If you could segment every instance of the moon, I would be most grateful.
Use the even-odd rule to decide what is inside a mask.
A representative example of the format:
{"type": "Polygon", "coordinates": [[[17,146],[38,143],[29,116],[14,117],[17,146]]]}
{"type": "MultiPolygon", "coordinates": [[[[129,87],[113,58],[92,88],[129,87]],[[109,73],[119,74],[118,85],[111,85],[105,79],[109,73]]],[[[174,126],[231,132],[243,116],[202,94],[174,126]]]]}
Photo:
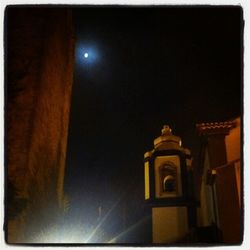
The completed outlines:
{"type": "Polygon", "coordinates": [[[88,58],[89,54],[87,52],[85,53],[84,54],[84,58],[88,58]]]}

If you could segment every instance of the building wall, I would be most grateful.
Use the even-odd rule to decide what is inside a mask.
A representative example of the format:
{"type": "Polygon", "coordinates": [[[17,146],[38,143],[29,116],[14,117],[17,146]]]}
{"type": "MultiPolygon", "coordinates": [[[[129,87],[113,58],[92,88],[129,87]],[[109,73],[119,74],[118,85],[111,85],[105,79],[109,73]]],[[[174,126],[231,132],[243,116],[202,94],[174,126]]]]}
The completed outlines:
{"type": "Polygon", "coordinates": [[[240,156],[241,150],[241,139],[240,134],[241,136],[240,125],[240,118],[236,118],[238,119],[235,119],[235,127],[231,129],[229,135],[226,136],[225,139],[227,155],[227,161],[229,162],[233,161],[237,159],[240,159],[241,155],[240,156]]]}
{"type": "Polygon", "coordinates": [[[154,207],[156,208],[152,208],[152,223],[153,239],[153,243],[174,243],[185,237],[188,233],[189,231],[188,224],[187,207],[154,207]]]}
{"type": "Polygon", "coordinates": [[[216,206],[218,207],[219,227],[222,232],[222,242],[229,244],[239,244],[241,240],[241,234],[242,234],[240,226],[240,219],[241,213],[238,201],[237,188],[234,168],[230,166],[216,170],[216,175],[216,183],[215,181],[217,203],[216,206]]]}
{"type": "Polygon", "coordinates": [[[225,138],[226,147],[227,155],[227,161],[229,162],[236,161],[234,164],[236,180],[237,189],[238,193],[239,204],[241,204],[241,160],[240,162],[241,154],[241,135],[240,118],[238,118],[234,121],[236,122],[236,127],[231,130],[229,135],[225,138]]]}
{"type": "Polygon", "coordinates": [[[240,164],[241,141],[240,136],[240,118],[235,120],[235,127],[231,129],[229,133],[225,138],[225,144],[227,155],[227,166],[217,169],[216,180],[217,197],[219,212],[220,224],[223,234],[223,241],[227,243],[240,243],[242,236],[241,226],[241,222],[240,191],[241,186],[240,181],[241,177],[240,164]]]}
{"type": "Polygon", "coordinates": [[[20,8],[15,7],[6,9],[6,38],[5,42],[6,48],[5,101],[5,130],[6,134],[5,161],[8,187],[7,192],[7,237],[8,242],[30,242],[38,231],[42,230],[54,221],[63,205],[64,197],[63,193],[64,173],[67,144],[67,140],[73,76],[74,46],[72,15],[70,9],[58,8],[20,8]]]}
{"type": "Polygon", "coordinates": [[[209,133],[204,133],[203,135],[206,139],[204,159],[202,163],[203,174],[202,178],[200,198],[200,206],[198,216],[199,226],[203,227],[216,225],[220,232],[221,236],[219,236],[217,240],[227,244],[238,244],[242,241],[241,218],[241,213],[242,213],[240,204],[241,196],[240,187],[241,189],[241,170],[240,166],[241,150],[240,125],[240,117],[234,121],[230,122],[230,128],[225,128],[229,123],[204,124],[209,133]]]}
{"type": "Polygon", "coordinates": [[[197,209],[198,213],[198,226],[201,227],[207,227],[211,225],[213,223],[215,223],[215,215],[216,211],[214,211],[213,201],[212,186],[208,185],[207,184],[207,176],[206,174],[210,167],[210,164],[208,155],[208,151],[206,149],[205,153],[204,162],[204,169],[202,177],[201,187],[200,196],[200,207],[197,209]]]}

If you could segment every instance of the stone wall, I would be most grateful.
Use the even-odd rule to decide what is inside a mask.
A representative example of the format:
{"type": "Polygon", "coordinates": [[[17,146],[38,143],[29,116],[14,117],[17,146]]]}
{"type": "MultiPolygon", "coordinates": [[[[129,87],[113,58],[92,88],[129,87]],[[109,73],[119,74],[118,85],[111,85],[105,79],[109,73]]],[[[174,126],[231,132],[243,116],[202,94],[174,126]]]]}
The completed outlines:
{"type": "Polygon", "coordinates": [[[66,155],[69,118],[73,77],[74,51],[74,43],[72,13],[70,9],[62,8],[35,8],[9,7],[5,13],[5,136],[5,157],[7,196],[6,200],[7,224],[6,240],[10,243],[23,242],[33,242],[37,233],[53,225],[63,209],[64,199],[63,191],[65,161],[66,155]]]}

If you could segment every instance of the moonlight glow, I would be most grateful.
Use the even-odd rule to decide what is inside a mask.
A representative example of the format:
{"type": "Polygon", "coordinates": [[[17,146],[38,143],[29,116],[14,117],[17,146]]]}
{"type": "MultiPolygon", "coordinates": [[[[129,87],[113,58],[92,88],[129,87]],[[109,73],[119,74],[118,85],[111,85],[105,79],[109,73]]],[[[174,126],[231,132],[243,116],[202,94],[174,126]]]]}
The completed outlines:
{"type": "Polygon", "coordinates": [[[94,66],[95,65],[99,62],[100,58],[100,56],[99,51],[95,45],[91,44],[86,44],[79,42],[81,43],[77,43],[75,52],[76,60],[76,61],[79,66],[84,66],[82,65],[86,66],[83,68],[86,70],[84,71],[92,69],[90,67],[94,66]]]}

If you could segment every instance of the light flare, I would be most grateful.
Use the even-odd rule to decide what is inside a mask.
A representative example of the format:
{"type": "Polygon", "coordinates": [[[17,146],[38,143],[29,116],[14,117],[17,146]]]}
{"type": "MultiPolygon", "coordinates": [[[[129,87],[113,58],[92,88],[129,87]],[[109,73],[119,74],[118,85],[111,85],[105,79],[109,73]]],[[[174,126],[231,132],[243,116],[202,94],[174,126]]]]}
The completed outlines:
{"type": "Polygon", "coordinates": [[[131,231],[133,230],[147,220],[150,216],[146,216],[148,217],[143,218],[135,223],[129,227],[113,238],[109,241],[106,243],[116,243],[117,239],[118,239],[123,236],[127,234],[131,231]]]}
{"type": "Polygon", "coordinates": [[[90,235],[86,240],[85,242],[88,243],[89,243],[89,242],[95,235],[100,227],[101,227],[108,217],[120,202],[121,200],[121,198],[119,198],[110,209],[105,215],[100,222],[94,229],[90,235]]]}

